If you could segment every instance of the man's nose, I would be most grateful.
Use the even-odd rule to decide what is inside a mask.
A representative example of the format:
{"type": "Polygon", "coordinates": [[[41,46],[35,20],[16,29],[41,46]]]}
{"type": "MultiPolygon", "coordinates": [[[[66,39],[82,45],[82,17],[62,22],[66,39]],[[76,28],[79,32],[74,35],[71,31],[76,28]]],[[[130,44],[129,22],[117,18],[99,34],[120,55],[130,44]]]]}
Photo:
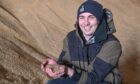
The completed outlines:
{"type": "Polygon", "coordinates": [[[84,23],[86,27],[87,26],[90,24],[89,19],[85,19],[84,23]]]}

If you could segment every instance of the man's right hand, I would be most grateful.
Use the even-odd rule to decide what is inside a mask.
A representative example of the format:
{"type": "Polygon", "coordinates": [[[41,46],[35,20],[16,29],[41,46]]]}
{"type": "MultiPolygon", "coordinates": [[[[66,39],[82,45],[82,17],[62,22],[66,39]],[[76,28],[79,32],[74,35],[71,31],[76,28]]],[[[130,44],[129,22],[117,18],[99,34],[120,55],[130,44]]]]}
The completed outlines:
{"type": "Polygon", "coordinates": [[[50,59],[46,59],[41,65],[41,68],[44,73],[53,78],[57,78],[60,77],[65,74],[65,66],[63,65],[56,64],[58,63],[54,60],[49,58],[50,59]],[[55,67],[59,68],[56,70],[54,70],[55,67]],[[50,65],[51,65],[51,66],[50,67],[50,65]]]}
{"type": "Polygon", "coordinates": [[[55,60],[49,58],[47,59],[46,60],[42,62],[41,67],[42,71],[44,72],[47,67],[45,67],[49,64],[53,64],[51,65],[56,64],[57,64],[55,60]]]}

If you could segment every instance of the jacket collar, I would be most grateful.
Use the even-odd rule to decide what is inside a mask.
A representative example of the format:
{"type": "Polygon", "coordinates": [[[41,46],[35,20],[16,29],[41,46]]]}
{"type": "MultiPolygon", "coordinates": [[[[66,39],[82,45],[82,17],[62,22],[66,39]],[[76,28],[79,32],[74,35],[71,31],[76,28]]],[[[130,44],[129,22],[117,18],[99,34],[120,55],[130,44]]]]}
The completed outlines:
{"type": "Polygon", "coordinates": [[[99,25],[97,29],[94,34],[96,38],[95,39],[96,44],[97,43],[106,39],[107,37],[107,24],[105,20],[106,19],[102,19],[102,20],[99,25]]]}

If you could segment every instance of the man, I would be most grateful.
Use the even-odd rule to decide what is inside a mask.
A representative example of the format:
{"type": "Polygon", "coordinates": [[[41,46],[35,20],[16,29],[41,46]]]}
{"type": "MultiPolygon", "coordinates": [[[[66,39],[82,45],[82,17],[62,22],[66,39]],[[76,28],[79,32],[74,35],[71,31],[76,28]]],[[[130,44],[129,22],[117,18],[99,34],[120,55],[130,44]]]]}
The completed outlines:
{"type": "Polygon", "coordinates": [[[118,61],[121,54],[121,47],[120,43],[114,35],[106,33],[108,32],[108,25],[104,17],[104,13],[102,5],[95,1],[90,0],[85,2],[79,7],[77,14],[77,16],[76,29],[68,33],[68,34],[64,40],[63,50],[62,51],[57,62],[55,60],[51,59],[47,59],[42,65],[42,69],[46,74],[54,79],[48,81],[48,84],[121,84],[121,77],[117,67],[118,67],[118,61]],[[55,71],[54,67],[57,68],[55,71]],[[47,65],[52,65],[51,67],[47,65]]]}

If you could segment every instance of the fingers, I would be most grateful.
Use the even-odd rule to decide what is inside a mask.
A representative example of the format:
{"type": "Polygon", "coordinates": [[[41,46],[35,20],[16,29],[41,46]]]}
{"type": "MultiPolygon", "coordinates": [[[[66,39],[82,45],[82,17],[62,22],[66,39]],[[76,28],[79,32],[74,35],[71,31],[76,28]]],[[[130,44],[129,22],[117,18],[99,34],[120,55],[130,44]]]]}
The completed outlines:
{"type": "Polygon", "coordinates": [[[65,74],[64,66],[59,67],[62,69],[60,69],[56,71],[55,71],[51,68],[46,68],[46,74],[47,74],[51,77],[56,78],[60,77],[65,74]]]}
{"type": "Polygon", "coordinates": [[[42,64],[46,64],[48,61],[48,59],[46,59],[46,60],[42,62],[42,64]]]}
{"type": "Polygon", "coordinates": [[[56,78],[60,77],[66,73],[63,71],[59,71],[54,73],[54,78],[56,78]]]}
{"type": "Polygon", "coordinates": [[[60,66],[58,71],[53,74],[55,74],[60,77],[61,76],[65,74],[65,66],[62,65],[60,66]]]}
{"type": "Polygon", "coordinates": [[[41,67],[42,71],[46,70],[45,69],[45,67],[48,63],[48,59],[46,59],[46,60],[42,62],[41,67]]]}
{"type": "Polygon", "coordinates": [[[63,71],[62,73],[60,73],[54,76],[56,77],[53,78],[58,78],[65,74],[63,71]]]}
{"type": "Polygon", "coordinates": [[[50,69],[48,68],[47,67],[46,72],[50,77],[57,78],[63,75],[64,73],[65,72],[57,71],[59,72],[54,72],[50,69]]]}
{"type": "Polygon", "coordinates": [[[42,62],[41,67],[42,71],[47,75],[53,78],[57,78],[60,77],[65,74],[65,66],[63,65],[56,64],[58,63],[54,60],[49,58],[50,59],[46,59],[46,60],[42,62]],[[58,70],[54,70],[54,66],[59,66],[58,67],[58,70]],[[53,65],[53,66],[49,66],[48,64],[53,65]],[[48,66],[47,67],[47,65],[48,65],[48,66]]]}
{"type": "Polygon", "coordinates": [[[44,70],[44,66],[45,65],[41,64],[41,69],[44,73],[45,68],[44,70]]]}
{"type": "Polygon", "coordinates": [[[47,64],[57,64],[55,60],[49,58],[47,59],[46,60],[42,62],[41,67],[42,71],[44,71],[47,64]]]}

